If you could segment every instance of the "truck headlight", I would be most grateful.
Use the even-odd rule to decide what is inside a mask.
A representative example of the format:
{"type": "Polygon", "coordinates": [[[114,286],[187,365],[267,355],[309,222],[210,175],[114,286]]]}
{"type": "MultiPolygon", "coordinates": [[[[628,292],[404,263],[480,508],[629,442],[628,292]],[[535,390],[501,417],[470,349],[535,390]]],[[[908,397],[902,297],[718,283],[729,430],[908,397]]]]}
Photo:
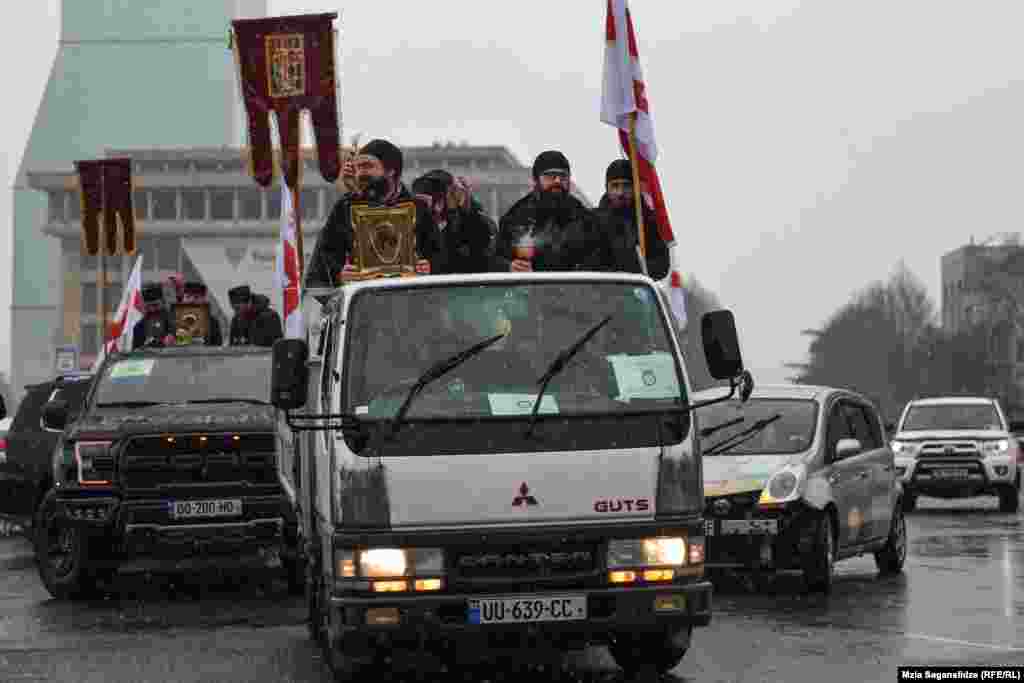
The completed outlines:
{"type": "Polygon", "coordinates": [[[999,454],[1007,452],[1009,448],[1009,441],[1005,439],[1000,440],[984,441],[980,443],[980,449],[983,454],[999,454]]]}
{"type": "Polygon", "coordinates": [[[95,441],[87,442],[76,442],[74,456],[78,466],[78,483],[83,484],[109,485],[111,473],[108,468],[111,464],[108,459],[111,442],[107,441],[95,441]],[[97,466],[102,462],[102,467],[97,466]]]}
{"type": "Polygon", "coordinates": [[[445,574],[444,552],[439,548],[415,548],[411,549],[393,548],[370,548],[357,551],[349,550],[335,550],[337,577],[345,579],[363,578],[372,579],[414,577],[437,577],[445,574]]]}
{"type": "Polygon", "coordinates": [[[890,444],[891,449],[895,455],[900,455],[911,456],[916,450],[917,446],[914,442],[910,442],[897,440],[893,440],[890,444]]]}
{"type": "Polygon", "coordinates": [[[681,567],[686,564],[687,552],[687,544],[686,539],[679,537],[660,537],[643,539],[614,539],[609,542],[607,553],[607,563],[608,569],[630,568],[640,568],[654,566],[664,567],[669,566],[681,567]]]}

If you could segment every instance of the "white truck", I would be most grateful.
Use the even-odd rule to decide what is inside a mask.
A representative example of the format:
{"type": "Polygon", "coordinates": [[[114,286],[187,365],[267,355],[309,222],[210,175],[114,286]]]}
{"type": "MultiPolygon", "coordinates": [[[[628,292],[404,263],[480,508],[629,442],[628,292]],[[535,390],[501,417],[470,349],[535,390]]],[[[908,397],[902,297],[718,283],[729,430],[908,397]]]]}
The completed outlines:
{"type": "MultiPolygon", "coordinates": [[[[603,642],[626,671],[672,669],[690,647],[692,629],[710,623],[712,586],[704,577],[703,482],[686,366],[666,295],[647,277],[625,274],[567,273],[498,274],[380,279],[306,293],[303,304],[309,338],[279,340],[273,350],[272,401],[278,408],[285,478],[290,481],[308,561],[307,590],[310,630],[340,681],[380,665],[392,651],[414,650],[456,667],[489,652],[529,648],[556,654],[603,642]]],[[[731,380],[729,396],[748,395],[753,383],[743,366],[731,312],[711,312],[700,320],[708,365],[714,378],[731,380]]]]}

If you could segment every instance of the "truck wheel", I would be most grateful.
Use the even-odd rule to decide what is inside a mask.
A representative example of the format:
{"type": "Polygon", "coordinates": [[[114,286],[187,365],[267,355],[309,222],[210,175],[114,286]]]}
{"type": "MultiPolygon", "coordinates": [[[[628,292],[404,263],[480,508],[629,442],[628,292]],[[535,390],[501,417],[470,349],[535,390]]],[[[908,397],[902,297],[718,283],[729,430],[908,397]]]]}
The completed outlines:
{"type": "Polygon", "coordinates": [[[56,515],[56,502],[54,496],[47,494],[37,512],[35,528],[36,538],[37,565],[41,580],[51,595],[58,600],[78,599],[94,596],[97,591],[96,579],[88,567],[88,539],[80,528],[62,526],[56,515]]]}
{"type": "Polygon", "coordinates": [[[903,511],[907,513],[915,511],[917,500],[917,493],[905,492],[902,498],[902,505],[903,511]]]}
{"type": "Polygon", "coordinates": [[[809,552],[801,558],[805,582],[809,591],[820,591],[827,595],[831,593],[833,582],[835,554],[835,535],[830,513],[826,510],[814,524],[814,540],[809,552]]]}
{"type": "Polygon", "coordinates": [[[1018,513],[1020,492],[1017,485],[1011,485],[1000,489],[998,494],[999,498],[999,508],[1001,513],[1018,513]]]}
{"type": "Polygon", "coordinates": [[[892,522],[886,544],[882,549],[874,554],[877,567],[880,573],[884,575],[901,573],[905,562],[907,549],[907,537],[905,516],[901,505],[894,509],[892,522]]]}
{"type": "Polygon", "coordinates": [[[664,674],[676,667],[688,651],[692,636],[692,626],[686,626],[676,631],[666,632],[660,641],[633,634],[617,634],[609,646],[609,650],[616,662],[624,671],[629,679],[636,677],[640,674],[653,671],[658,674],[664,674]]]}

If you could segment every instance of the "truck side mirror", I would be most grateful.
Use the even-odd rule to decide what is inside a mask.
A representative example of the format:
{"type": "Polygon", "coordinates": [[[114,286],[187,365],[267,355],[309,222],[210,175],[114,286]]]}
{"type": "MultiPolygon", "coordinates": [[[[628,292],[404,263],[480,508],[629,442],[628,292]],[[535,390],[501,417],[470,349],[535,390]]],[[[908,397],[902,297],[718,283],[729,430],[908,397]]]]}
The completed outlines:
{"type": "Polygon", "coordinates": [[[308,390],[308,346],[303,339],[283,338],[274,342],[272,352],[271,403],[278,408],[290,411],[306,405],[308,390]]]}
{"type": "Polygon", "coordinates": [[[67,425],[69,412],[68,403],[64,400],[57,399],[49,401],[43,406],[41,418],[42,427],[47,431],[62,433],[67,425]]]}
{"type": "Polygon", "coordinates": [[[7,418],[7,410],[5,401],[2,395],[0,395],[0,420],[7,418]]]}
{"type": "Polygon", "coordinates": [[[703,314],[701,322],[702,338],[706,360],[710,374],[716,380],[738,378],[744,370],[733,314],[728,310],[720,310],[703,314]]]}
{"type": "Polygon", "coordinates": [[[1019,434],[1024,433],[1024,421],[1011,421],[1009,427],[1009,431],[1014,434],[1019,434]]]}

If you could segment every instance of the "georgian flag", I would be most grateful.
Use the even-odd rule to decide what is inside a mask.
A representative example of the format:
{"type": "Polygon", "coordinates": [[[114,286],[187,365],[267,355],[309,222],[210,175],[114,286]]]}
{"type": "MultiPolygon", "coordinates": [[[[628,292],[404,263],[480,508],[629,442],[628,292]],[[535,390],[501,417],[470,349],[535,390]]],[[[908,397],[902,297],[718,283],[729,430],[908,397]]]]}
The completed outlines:
{"type": "Polygon", "coordinates": [[[286,182],[281,182],[281,192],[282,220],[276,270],[277,281],[282,293],[283,308],[282,315],[284,326],[284,337],[289,338],[304,338],[305,333],[300,305],[301,295],[299,276],[299,263],[297,247],[296,213],[292,200],[292,193],[286,182]]]}
{"type": "Polygon", "coordinates": [[[144,317],[144,305],[141,294],[142,282],[142,254],[140,253],[136,261],[125,288],[122,293],[122,297],[110,328],[106,336],[105,343],[92,367],[98,368],[104,357],[109,353],[131,350],[132,337],[135,324],[144,317]]]}
{"type": "Polygon", "coordinates": [[[618,129],[621,147],[628,158],[631,114],[636,113],[636,164],[645,202],[653,207],[658,220],[659,235],[669,248],[670,264],[669,294],[673,310],[682,327],[686,326],[685,292],[682,285],[682,278],[675,263],[674,237],[655,164],[658,152],[643,72],[639,59],[637,40],[627,0],[607,0],[605,58],[601,110],[601,121],[618,129]]]}

